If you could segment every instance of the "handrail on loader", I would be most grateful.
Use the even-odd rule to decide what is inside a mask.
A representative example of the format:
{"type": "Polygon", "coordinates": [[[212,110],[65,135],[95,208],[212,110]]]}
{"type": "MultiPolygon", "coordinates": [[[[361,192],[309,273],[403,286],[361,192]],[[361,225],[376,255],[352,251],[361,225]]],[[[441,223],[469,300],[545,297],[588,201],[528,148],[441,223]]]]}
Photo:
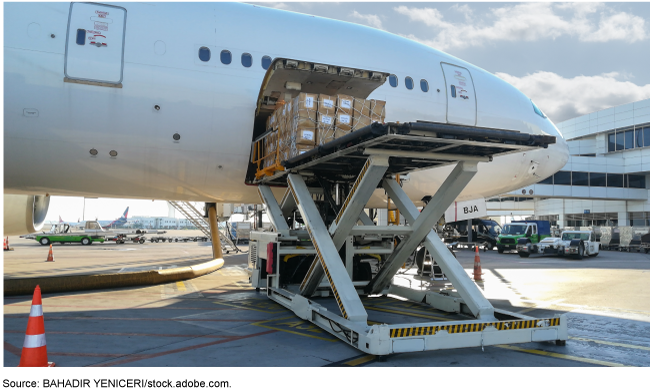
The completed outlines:
{"type": "Polygon", "coordinates": [[[271,152],[267,152],[268,148],[268,138],[273,132],[269,131],[254,141],[253,146],[252,160],[251,162],[256,165],[256,179],[259,179],[264,176],[272,176],[277,171],[282,171],[285,169],[280,162],[278,139],[270,142],[275,142],[275,150],[271,152]]]}

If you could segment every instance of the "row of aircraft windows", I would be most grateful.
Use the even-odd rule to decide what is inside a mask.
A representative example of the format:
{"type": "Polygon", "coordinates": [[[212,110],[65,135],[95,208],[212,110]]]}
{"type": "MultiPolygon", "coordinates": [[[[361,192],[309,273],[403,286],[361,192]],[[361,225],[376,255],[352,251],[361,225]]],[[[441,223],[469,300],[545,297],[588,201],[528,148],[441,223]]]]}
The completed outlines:
{"type": "MultiPolygon", "coordinates": [[[[205,47],[201,47],[198,52],[199,59],[204,62],[210,61],[211,57],[211,52],[209,48],[205,47]]],[[[232,55],[230,51],[226,50],[222,50],[220,54],[220,60],[223,64],[227,65],[231,64],[232,60],[232,55]]],[[[253,65],[253,58],[251,54],[247,53],[243,53],[241,56],[241,62],[242,66],[249,68],[253,65]]],[[[261,65],[264,70],[268,69],[272,61],[271,56],[263,56],[261,60],[261,65]]]]}
{"type": "MultiPolygon", "coordinates": [[[[405,87],[411,91],[414,87],[414,82],[412,78],[407,76],[404,81],[405,87]]],[[[398,78],[396,75],[392,74],[389,77],[389,84],[393,87],[397,87],[398,85],[398,78]]],[[[428,92],[429,88],[429,86],[427,80],[421,78],[420,82],[420,86],[422,91],[424,92],[428,92]]]]}
{"type": "Polygon", "coordinates": [[[587,172],[569,171],[559,171],[553,175],[539,182],[538,184],[561,185],[586,186],[605,187],[628,188],[646,188],[646,181],[644,175],[635,175],[587,172]]]}
{"type": "MultiPolygon", "coordinates": [[[[210,61],[211,55],[210,49],[206,47],[201,47],[198,54],[201,61],[206,62],[210,61]]],[[[227,65],[232,62],[232,55],[230,51],[226,50],[221,50],[220,59],[222,63],[227,65]]],[[[251,67],[253,62],[252,55],[248,53],[243,53],[241,57],[241,62],[244,67],[251,67]]],[[[264,70],[268,69],[272,61],[271,57],[267,56],[262,56],[261,65],[264,70]]],[[[414,87],[414,82],[412,78],[407,76],[404,83],[407,89],[412,90],[414,87]]],[[[392,74],[389,77],[389,84],[393,87],[397,87],[398,83],[398,79],[396,75],[392,74]]],[[[423,92],[428,92],[429,88],[428,81],[423,78],[420,82],[420,87],[423,92]]]]}

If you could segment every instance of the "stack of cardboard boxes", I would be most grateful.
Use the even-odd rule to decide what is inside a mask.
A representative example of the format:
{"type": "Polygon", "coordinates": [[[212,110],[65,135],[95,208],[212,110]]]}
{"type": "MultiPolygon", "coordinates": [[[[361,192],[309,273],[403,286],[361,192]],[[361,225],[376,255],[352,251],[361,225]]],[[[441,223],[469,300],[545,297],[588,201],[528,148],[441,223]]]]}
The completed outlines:
{"type": "Polygon", "coordinates": [[[373,122],[385,122],[385,101],[377,100],[368,100],[340,94],[334,96],[319,94],[301,93],[286,104],[281,104],[269,118],[267,122],[267,129],[273,132],[265,138],[266,152],[267,157],[264,162],[264,168],[273,165],[276,161],[276,151],[279,150],[279,161],[285,161],[310,150],[318,145],[322,145],[369,125],[373,122]]]}

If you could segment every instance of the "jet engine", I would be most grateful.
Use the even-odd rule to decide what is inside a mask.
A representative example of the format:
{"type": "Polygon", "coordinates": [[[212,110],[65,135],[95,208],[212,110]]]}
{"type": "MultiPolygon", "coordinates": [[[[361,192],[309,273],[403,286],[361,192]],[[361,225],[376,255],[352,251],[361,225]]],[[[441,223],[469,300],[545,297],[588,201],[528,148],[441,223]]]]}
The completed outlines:
{"type": "Polygon", "coordinates": [[[41,230],[44,224],[49,205],[50,199],[49,195],[18,195],[4,194],[4,235],[16,235],[32,233],[41,230]]]}

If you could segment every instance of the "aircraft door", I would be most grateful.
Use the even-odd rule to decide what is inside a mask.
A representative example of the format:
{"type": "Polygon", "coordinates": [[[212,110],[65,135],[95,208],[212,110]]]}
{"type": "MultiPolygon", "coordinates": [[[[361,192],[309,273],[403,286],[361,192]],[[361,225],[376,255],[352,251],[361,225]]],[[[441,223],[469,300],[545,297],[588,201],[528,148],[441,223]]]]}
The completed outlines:
{"type": "Polygon", "coordinates": [[[467,69],[446,63],[441,63],[445,80],[447,93],[447,122],[450,123],[474,126],[476,125],[476,98],[472,78],[470,73],[467,69]]]}
{"type": "Polygon", "coordinates": [[[64,68],[65,76],[70,79],[84,80],[114,84],[118,84],[122,82],[124,38],[125,30],[126,10],[121,7],[100,4],[82,3],[72,3],[70,9],[68,29],[66,44],[66,55],[64,68]]]}

